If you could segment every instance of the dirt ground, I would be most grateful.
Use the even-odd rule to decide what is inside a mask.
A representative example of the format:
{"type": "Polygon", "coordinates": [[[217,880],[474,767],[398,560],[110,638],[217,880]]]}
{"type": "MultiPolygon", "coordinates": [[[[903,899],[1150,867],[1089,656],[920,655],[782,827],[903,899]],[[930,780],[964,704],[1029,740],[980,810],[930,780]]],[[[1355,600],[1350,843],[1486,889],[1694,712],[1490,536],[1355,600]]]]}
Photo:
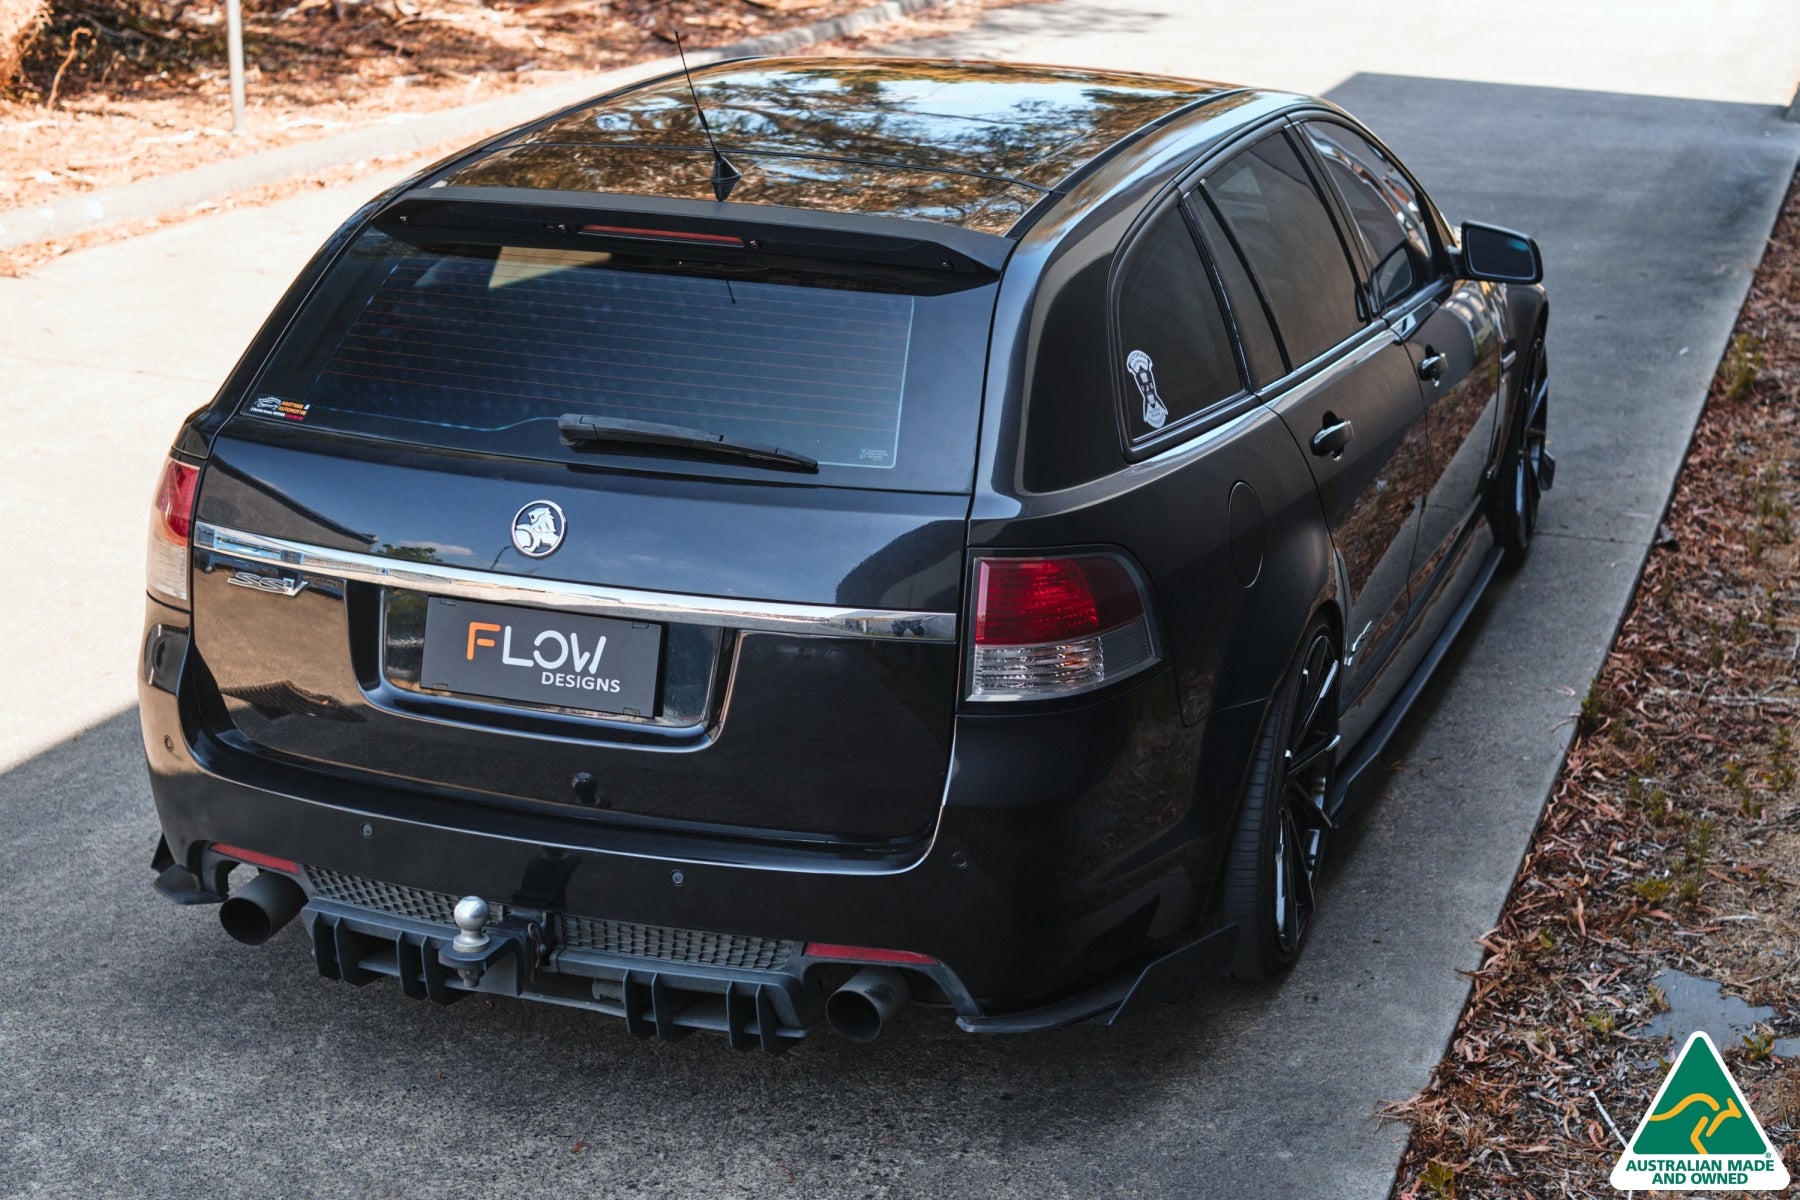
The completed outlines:
{"type": "MultiPolygon", "coordinates": [[[[673,53],[677,30],[689,49],[720,45],[862,9],[874,0],[346,0],[245,0],[247,129],[232,137],[223,0],[57,0],[10,88],[0,88],[0,211],[313,138],[576,78],[673,53]]],[[[847,53],[883,42],[963,28],[979,10],[1022,0],[954,0],[942,7],[809,51],[847,53]]]]}
{"type": "Polygon", "coordinates": [[[1497,927],[1481,940],[1487,954],[1448,1052],[1427,1089],[1384,1114],[1415,1128],[1396,1188],[1398,1200],[1614,1197],[1606,1177],[1666,1071],[1675,1048],[1640,1031],[1669,1001],[1651,982],[1665,966],[1721,984],[1725,994],[1774,1008],[1773,1020],[1721,1049],[1768,1135],[1800,1177],[1800,1059],[1775,1055],[1776,1040],[1800,1032],[1800,540],[1800,186],[1795,183],[1723,362],[1631,610],[1594,689],[1581,706],[1574,746],[1497,927]]]}

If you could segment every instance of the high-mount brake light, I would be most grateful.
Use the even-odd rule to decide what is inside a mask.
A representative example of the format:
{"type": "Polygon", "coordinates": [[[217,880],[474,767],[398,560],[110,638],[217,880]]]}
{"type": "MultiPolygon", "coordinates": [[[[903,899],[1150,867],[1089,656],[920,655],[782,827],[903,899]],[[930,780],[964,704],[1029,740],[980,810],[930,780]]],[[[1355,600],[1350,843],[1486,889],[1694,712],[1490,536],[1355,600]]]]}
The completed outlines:
{"type": "Polygon", "coordinates": [[[1137,575],[1123,560],[1103,553],[1039,558],[981,558],[976,563],[974,625],[968,700],[1046,700],[1089,691],[1144,669],[1157,661],[1147,598],[1137,575]]]}
{"type": "Polygon", "coordinates": [[[193,525],[193,511],[196,499],[199,468],[170,458],[165,464],[155,492],[148,551],[147,585],[150,592],[160,598],[184,605],[188,602],[189,548],[193,525]]]}
{"type": "Polygon", "coordinates": [[[594,224],[585,224],[580,227],[580,233],[655,240],[667,240],[740,247],[745,245],[744,239],[739,236],[687,231],[594,224]]]}
{"type": "Polygon", "coordinates": [[[921,953],[828,943],[808,942],[805,948],[806,957],[825,960],[885,965],[938,966],[938,960],[921,953]]]}

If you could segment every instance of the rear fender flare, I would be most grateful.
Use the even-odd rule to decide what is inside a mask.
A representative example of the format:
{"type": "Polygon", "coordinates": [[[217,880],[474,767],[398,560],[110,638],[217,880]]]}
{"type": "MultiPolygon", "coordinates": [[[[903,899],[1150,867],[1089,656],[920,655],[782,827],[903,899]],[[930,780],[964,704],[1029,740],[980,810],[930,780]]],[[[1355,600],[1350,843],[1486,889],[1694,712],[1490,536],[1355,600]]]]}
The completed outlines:
{"type": "MultiPolygon", "coordinates": [[[[1343,567],[1319,511],[1316,521],[1297,522],[1280,541],[1257,585],[1284,581],[1260,597],[1253,630],[1234,640],[1233,650],[1221,664],[1219,696],[1233,696],[1235,702],[1215,707],[1208,717],[1195,774],[1194,814],[1208,846],[1209,878],[1215,882],[1244,798],[1249,769],[1270,705],[1301,650],[1301,640],[1317,614],[1325,614],[1342,649],[1343,567]]],[[[1206,911],[1211,912],[1217,894],[1214,886],[1204,898],[1206,911]]]]}

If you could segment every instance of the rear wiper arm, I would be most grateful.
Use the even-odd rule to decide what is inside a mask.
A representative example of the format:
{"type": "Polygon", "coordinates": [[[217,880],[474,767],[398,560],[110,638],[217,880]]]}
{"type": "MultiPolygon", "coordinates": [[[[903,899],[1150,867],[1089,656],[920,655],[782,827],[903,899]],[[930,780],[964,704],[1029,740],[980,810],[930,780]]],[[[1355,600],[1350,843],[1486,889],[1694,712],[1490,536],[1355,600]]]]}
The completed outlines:
{"type": "Polygon", "coordinates": [[[736,439],[726,435],[690,427],[577,414],[565,414],[558,418],[558,429],[564,443],[573,447],[611,445],[653,448],[667,448],[735,457],[779,468],[817,473],[819,463],[813,458],[775,446],[736,439]]]}

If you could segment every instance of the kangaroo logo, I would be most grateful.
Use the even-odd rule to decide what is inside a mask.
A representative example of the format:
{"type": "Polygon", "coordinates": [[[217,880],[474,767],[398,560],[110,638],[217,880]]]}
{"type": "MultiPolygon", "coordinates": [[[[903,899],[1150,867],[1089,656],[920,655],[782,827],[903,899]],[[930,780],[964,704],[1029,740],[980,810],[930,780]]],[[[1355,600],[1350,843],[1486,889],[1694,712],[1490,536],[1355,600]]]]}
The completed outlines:
{"type": "Polygon", "coordinates": [[[1141,394],[1143,419],[1152,429],[1162,429],[1168,418],[1168,409],[1160,396],[1154,374],[1153,361],[1149,354],[1141,350],[1132,350],[1125,363],[1141,394]]]}
{"type": "Polygon", "coordinates": [[[529,502],[517,512],[512,523],[511,536],[513,544],[520,553],[533,558],[541,558],[553,553],[560,545],[566,532],[566,521],[563,511],[556,503],[545,500],[529,502]]]}

